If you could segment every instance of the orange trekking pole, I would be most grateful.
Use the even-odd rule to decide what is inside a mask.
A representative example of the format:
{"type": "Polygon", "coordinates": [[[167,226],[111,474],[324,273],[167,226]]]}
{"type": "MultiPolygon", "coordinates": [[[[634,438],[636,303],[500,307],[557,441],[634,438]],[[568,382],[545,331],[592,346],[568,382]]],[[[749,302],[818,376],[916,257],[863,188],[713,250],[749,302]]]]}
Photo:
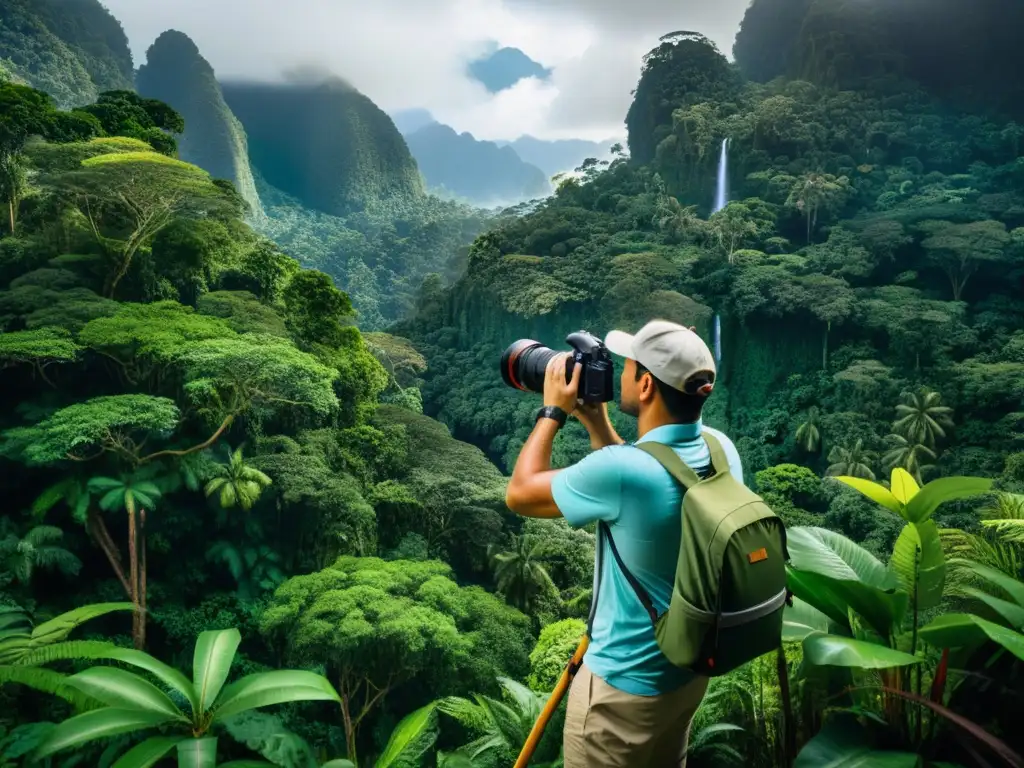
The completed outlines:
{"type": "Polygon", "coordinates": [[[584,635],[574,654],[564,669],[556,686],[531,731],[513,768],[525,768],[537,747],[545,729],[552,716],[559,705],[574,677],[581,665],[589,643],[589,637],[584,635]]]}

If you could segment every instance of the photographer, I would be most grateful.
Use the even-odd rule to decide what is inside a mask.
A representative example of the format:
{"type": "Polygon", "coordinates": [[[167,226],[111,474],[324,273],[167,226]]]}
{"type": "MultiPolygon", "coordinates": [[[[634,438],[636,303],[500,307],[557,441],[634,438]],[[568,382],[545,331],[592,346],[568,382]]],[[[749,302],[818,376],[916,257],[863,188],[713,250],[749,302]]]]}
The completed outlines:
{"type": "MultiPolygon", "coordinates": [[[[680,545],[682,488],[656,459],[620,439],[608,417],[606,402],[579,404],[578,389],[581,367],[576,365],[568,382],[565,374],[572,354],[554,356],[547,365],[543,389],[544,405],[517,461],[505,497],[510,510],[525,516],[547,518],[564,517],[574,528],[605,520],[622,563],[645,589],[659,615],[666,610],[671,596],[680,545]],[[594,452],[578,463],[561,471],[550,469],[552,442],[568,416],[573,414],[587,428],[594,452]]],[[[599,539],[590,644],[569,693],[564,732],[564,765],[568,768],[684,766],[690,723],[706,692],[709,679],[673,665],[660,651],[648,611],[611,553],[609,543],[599,539]]],[[[710,349],[692,329],[655,319],[634,335],[612,330],[605,339],[607,350],[626,361],[620,377],[620,411],[638,418],[638,442],[655,441],[671,447],[702,478],[711,471],[710,450],[700,434],[711,432],[722,445],[732,475],[742,481],[742,467],[734,444],[723,435],[702,425],[702,408],[714,385],[716,369],[710,349]]]]}

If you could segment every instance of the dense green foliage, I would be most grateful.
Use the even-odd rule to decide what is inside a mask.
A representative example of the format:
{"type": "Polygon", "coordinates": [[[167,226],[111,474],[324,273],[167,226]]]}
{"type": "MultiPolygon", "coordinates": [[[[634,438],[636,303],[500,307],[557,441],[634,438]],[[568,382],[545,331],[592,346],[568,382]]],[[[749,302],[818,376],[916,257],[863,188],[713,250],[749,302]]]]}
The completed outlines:
{"type": "Polygon", "coordinates": [[[119,23],[98,0],[4,0],[0,5],[0,63],[17,78],[52,95],[62,108],[91,104],[102,91],[132,88],[133,68],[127,39],[119,23]]]}
{"type": "Polygon", "coordinates": [[[136,79],[139,93],[172,106],[184,118],[187,129],[179,140],[179,155],[181,159],[203,168],[214,177],[231,180],[257,219],[263,214],[250,167],[245,131],[225,103],[212,68],[201,55],[192,40],[181,32],[169,31],[161,35],[148,50],[146,63],[140,67],[136,79]]]}
{"type": "Polygon", "coordinates": [[[414,201],[423,195],[423,186],[414,160],[390,118],[368,98],[341,80],[335,79],[312,85],[298,83],[285,86],[225,82],[222,87],[224,97],[248,135],[250,157],[256,171],[275,187],[299,199],[306,206],[336,216],[359,212],[379,201],[414,201]]]}
{"type": "MultiPolygon", "coordinates": [[[[178,157],[176,139],[193,115],[119,89],[72,113],[28,87],[0,83],[0,182],[10,224],[0,234],[0,489],[8,503],[0,527],[0,766],[52,754],[54,765],[134,766],[224,760],[290,768],[510,766],[580,635],[592,598],[595,535],[560,521],[516,518],[503,503],[507,479],[540,397],[505,388],[496,366],[506,344],[527,335],[556,347],[574,329],[636,328],[655,315],[696,326],[706,338],[722,318],[722,372],[704,422],[725,429],[741,451],[746,479],[787,522],[790,561],[784,647],[714,681],[691,729],[690,765],[809,768],[827,763],[927,767],[1020,762],[1019,696],[1024,684],[1024,445],[1021,432],[1024,317],[1015,300],[1024,276],[1024,130],[1000,109],[1015,83],[980,76],[967,55],[963,74],[987,109],[968,109],[941,72],[919,72],[922,37],[898,34],[897,13],[871,15],[877,37],[913,66],[882,77],[857,16],[878,3],[756,1],[745,20],[738,67],[695,32],[669,33],[647,57],[627,121],[631,158],[615,145],[610,162],[589,159],[549,197],[489,217],[424,195],[402,139],[366,98],[342,86],[228,86],[224,96],[246,124],[265,220],[246,223],[245,190],[178,157]],[[711,213],[718,150],[728,138],[731,203],[711,213]]],[[[186,56],[196,69],[173,74],[215,96],[212,73],[181,35],[169,34],[153,51],[186,56]]],[[[552,460],[562,467],[591,450],[584,430],[573,420],[557,437],[552,460]]],[[[561,708],[530,764],[559,766],[561,708]]],[[[941,2],[927,21],[936,28],[965,21],[941,2]]],[[[611,406],[618,433],[631,440],[637,425],[611,406]]],[[[976,56],[985,46],[967,34],[956,45],[976,56]]]]}

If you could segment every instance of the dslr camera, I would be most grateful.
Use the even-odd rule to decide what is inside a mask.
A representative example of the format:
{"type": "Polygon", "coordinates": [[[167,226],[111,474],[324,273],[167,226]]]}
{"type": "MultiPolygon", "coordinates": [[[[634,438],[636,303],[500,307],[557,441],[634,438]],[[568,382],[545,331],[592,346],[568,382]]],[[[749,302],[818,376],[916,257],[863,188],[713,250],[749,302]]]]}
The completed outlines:
{"type": "MultiPolygon", "coordinates": [[[[575,365],[583,366],[578,386],[578,398],[586,403],[609,402],[613,400],[614,366],[609,352],[601,339],[586,331],[582,330],[569,335],[565,340],[573,350],[572,362],[566,366],[566,382],[571,381],[575,365]]],[[[501,375],[506,385],[524,391],[543,393],[547,364],[558,353],[536,341],[528,339],[520,339],[509,346],[502,355],[500,363],[501,375]]]]}

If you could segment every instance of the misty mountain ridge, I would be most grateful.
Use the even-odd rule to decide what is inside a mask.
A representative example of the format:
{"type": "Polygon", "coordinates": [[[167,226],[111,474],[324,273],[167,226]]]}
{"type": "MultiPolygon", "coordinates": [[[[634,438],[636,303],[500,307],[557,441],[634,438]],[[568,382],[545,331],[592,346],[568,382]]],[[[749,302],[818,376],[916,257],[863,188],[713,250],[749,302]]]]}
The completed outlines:
{"type": "Polygon", "coordinates": [[[434,122],[404,137],[430,190],[444,197],[450,196],[486,207],[492,207],[511,204],[548,195],[552,190],[547,177],[542,170],[523,161],[511,147],[502,147],[493,142],[478,140],[467,132],[459,133],[449,126],[434,122]]]}
{"type": "Polygon", "coordinates": [[[521,80],[533,77],[542,80],[548,80],[553,72],[532,59],[519,49],[510,47],[496,48],[496,44],[491,44],[495,50],[467,64],[467,72],[474,79],[481,83],[493,94],[512,87],[521,80]]]}

